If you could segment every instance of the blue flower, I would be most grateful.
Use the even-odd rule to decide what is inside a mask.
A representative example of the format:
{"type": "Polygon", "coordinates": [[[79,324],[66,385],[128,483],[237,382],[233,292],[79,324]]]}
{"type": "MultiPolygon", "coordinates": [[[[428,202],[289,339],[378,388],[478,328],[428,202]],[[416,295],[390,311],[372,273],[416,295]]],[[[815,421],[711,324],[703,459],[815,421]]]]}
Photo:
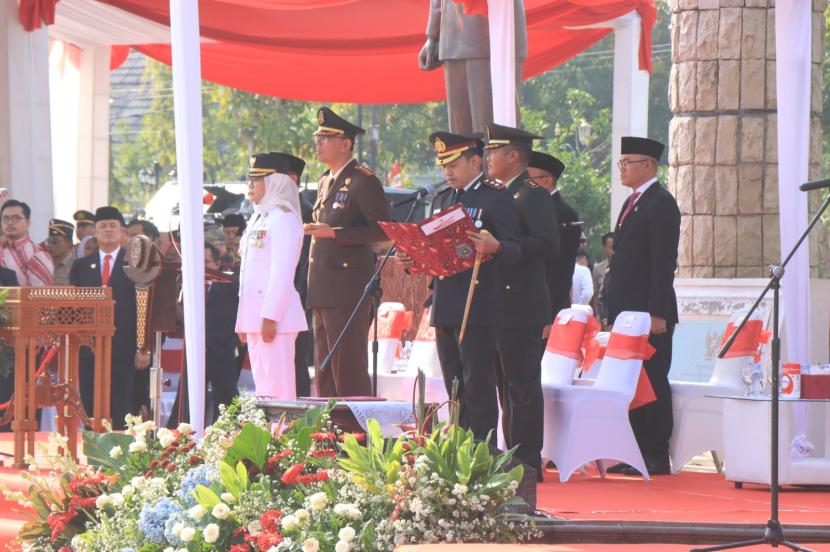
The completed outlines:
{"type": "Polygon", "coordinates": [[[138,524],[140,529],[149,540],[155,543],[160,544],[164,542],[165,525],[167,521],[172,515],[182,511],[182,506],[176,502],[169,498],[163,498],[153,505],[145,504],[141,511],[138,524]]]}
{"type": "Polygon", "coordinates": [[[188,507],[196,505],[197,500],[193,497],[193,493],[198,485],[202,485],[206,487],[210,487],[212,483],[218,479],[219,474],[217,468],[204,464],[200,465],[190,469],[182,480],[180,490],[178,496],[188,507]]]}
{"type": "Polygon", "coordinates": [[[167,542],[173,546],[178,546],[183,544],[181,540],[178,536],[173,534],[173,528],[178,522],[185,526],[193,526],[198,523],[189,517],[187,510],[183,510],[176,513],[169,517],[164,526],[164,536],[167,542]]]}

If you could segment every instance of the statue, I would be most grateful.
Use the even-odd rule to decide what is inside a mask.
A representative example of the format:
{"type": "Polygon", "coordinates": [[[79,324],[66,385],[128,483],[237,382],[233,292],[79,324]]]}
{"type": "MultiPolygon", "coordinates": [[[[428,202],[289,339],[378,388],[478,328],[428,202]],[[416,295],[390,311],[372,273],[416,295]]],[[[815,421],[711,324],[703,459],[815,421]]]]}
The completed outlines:
{"type": "MultiPolygon", "coordinates": [[[[430,0],[430,9],[426,33],[427,39],[419,54],[420,70],[432,70],[444,65],[450,133],[484,132],[486,123],[491,122],[493,116],[491,79],[489,59],[490,52],[488,18],[482,15],[471,15],[463,13],[463,4],[454,0],[430,0]]],[[[516,78],[517,118],[518,122],[518,104],[523,61],[527,56],[526,24],[523,0],[513,0],[515,13],[516,51],[516,78]]]]}

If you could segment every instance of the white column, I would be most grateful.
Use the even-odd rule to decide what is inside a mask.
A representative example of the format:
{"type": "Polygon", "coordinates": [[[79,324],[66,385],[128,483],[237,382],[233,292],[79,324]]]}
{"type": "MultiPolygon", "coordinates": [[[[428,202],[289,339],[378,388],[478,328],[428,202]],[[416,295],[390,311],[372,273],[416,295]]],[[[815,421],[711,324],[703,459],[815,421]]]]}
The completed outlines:
{"type": "MultiPolygon", "coordinates": [[[[810,122],[812,7],[810,0],[792,0],[777,3],[775,16],[776,32],[776,75],[778,122],[778,181],[781,255],[786,255],[807,225],[807,194],[799,191],[798,186],[807,180],[810,145],[810,122]]],[[[809,238],[801,246],[788,265],[782,283],[782,294],[785,343],[783,358],[793,362],[810,363],[810,311],[809,238]]]]}
{"type": "Polygon", "coordinates": [[[185,334],[190,421],[200,436],[204,430],[205,382],[205,333],[204,236],[202,212],[203,161],[202,118],[198,0],[170,0],[170,10],[177,169],[180,197],[183,293],[184,300],[185,334]]]}
{"type": "Polygon", "coordinates": [[[493,122],[511,127],[516,127],[516,88],[515,23],[514,0],[488,0],[488,18],[490,45],[490,60],[493,108],[493,122]]]}
{"type": "Polygon", "coordinates": [[[629,135],[646,137],[648,130],[648,110],[649,72],[639,69],[639,55],[641,24],[641,19],[637,12],[631,12],[614,20],[612,24],[614,31],[614,54],[612,120],[611,198],[610,229],[614,225],[624,202],[629,194],[629,190],[621,185],[616,163],[620,155],[620,137],[629,135]]]}
{"type": "Polygon", "coordinates": [[[32,209],[31,236],[38,241],[46,238],[48,220],[52,215],[51,145],[50,140],[48,75],[48,30],[44,27],[33,32],[26,32],[18,20],[18,3],[14,0],[0,0],[0,187],[8,188],[12,197],[26,202],[32,209]]]}
{"type": "Polygon", "coordinates": [[[68,220],[77,208],[91,210],[108,203],[109,165],[109,47],[97,45],[80,48],[60,41],[53,41],[50,50],[50,93],[52,109],[51,120],[53,151],[53,187],[55,216],[68,220]]]}

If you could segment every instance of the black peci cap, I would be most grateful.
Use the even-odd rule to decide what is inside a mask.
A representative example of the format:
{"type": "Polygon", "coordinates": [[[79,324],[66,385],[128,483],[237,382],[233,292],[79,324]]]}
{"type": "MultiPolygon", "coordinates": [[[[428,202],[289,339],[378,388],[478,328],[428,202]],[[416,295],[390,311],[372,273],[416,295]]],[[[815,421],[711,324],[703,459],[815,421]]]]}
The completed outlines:
{"type": "Polygon", "coordinates": [[[528,165],[530,167],[537,168],[549,172],[557,181],[566,169],[564,163],[557,158],[551,155],[537,151],[533,151],[531,154],[528,165]]]}
{"type": "Polygon", "coordinates": [[[94,222],[96,223],[100,221],[115,220],[119,222],[121,226],[125,226],[125,222],[123,217],[121,213],[117,208],[110,206],[103,206],[105,207],[100,207],[96,210],[94,218],[94,222]]]}
{"type": "Polygon", "coordinates": [[[665,148],[664,144],[653,139],[638,137],[632,137],[628,136],[621,139],[621,154],[637,154],[651,157],[659,161],[665,148]]]}
{"type": "Polygon", "coordinates": [[[537,140],[543,137],[520,129],[505,126],[493,123],[487,123],[486,129],[487,133],[487,142],[484,149],[492,149],[508,145],[526,146],[531,148],[533,140],[537,140]]]}
{"type": "Polygon", "coordinates": [[[271,154],[281,159],[288,167],[285,172],[293,173],[300,177],[304,170],[306,164],[304,160],[291,154],[279,152],[270,152],[271,154]]]}
{"type": "Polygon", "coordinates": [[[231,227],[237,227],[241,229],[246,227],[246,223],[245,219],[241,214],[232,213],[224,216],[222,223],[222,228],[231,227]]]}

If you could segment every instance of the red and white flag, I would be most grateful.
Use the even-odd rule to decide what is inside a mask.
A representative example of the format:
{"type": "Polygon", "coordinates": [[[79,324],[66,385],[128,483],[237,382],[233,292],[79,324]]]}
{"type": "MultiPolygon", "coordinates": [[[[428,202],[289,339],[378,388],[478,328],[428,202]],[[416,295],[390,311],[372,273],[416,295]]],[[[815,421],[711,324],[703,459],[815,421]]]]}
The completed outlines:
{"type": "Polygon", "coordinates": [[[402,188],[401,169],[400,162],[396,160],[392,168],[389,172],[387,176],[387,186],[393,188],[402,188]]]}

